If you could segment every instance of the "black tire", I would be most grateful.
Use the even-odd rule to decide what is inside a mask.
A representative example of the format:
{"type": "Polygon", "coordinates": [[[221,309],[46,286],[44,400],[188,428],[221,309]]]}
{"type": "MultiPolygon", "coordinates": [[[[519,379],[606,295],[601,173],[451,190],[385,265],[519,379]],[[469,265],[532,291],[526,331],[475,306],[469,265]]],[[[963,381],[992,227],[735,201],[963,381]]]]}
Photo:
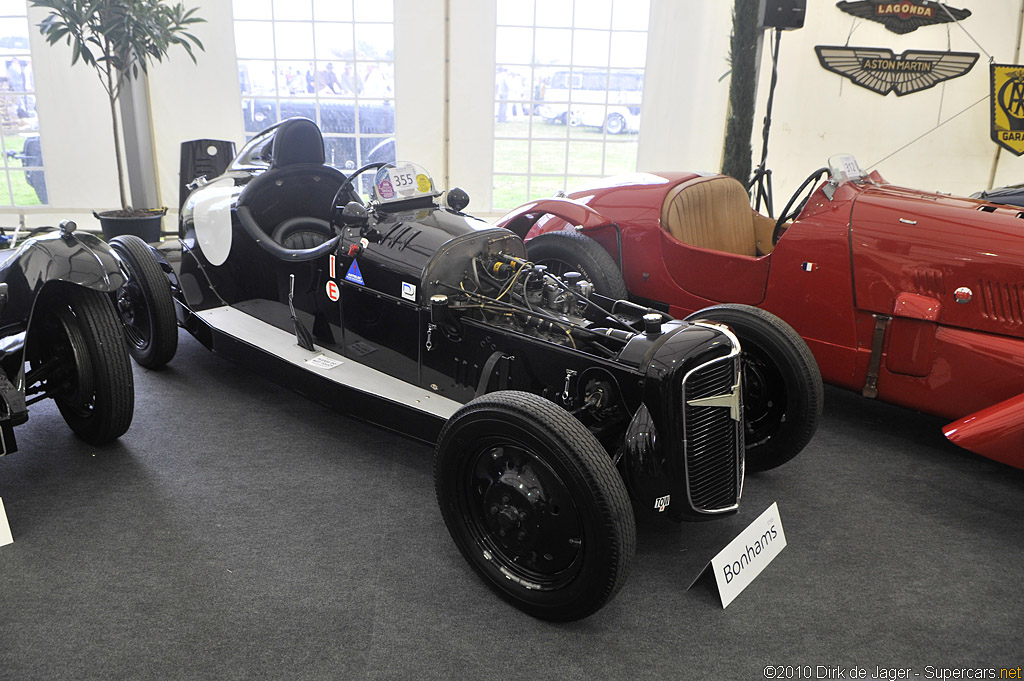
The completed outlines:
{"type": "Polygon", "coordinates": [[[31,369],[26,378],[31,387],[40,383],[43,392],[54,400],[62,416],[76,435],[89,444],[99,445],[113,441],[126,432],[132,421],[134,406],[134,387],[131,365],[120,322],[107,294],[77,286],[68,285],[43,293],[34,313],[26,350],[31,369]]]}
{"type": "Polygon", "coordinates": [[[457,411],[442,430],[436,449],[434,467],[435,487],[439,506],[451,536],[467,561],[501,597],[532,616],[551,621],[570,621],[590,616],[614,597],[627,580],[635,549],[636,526],[627,490],[605,449],[581,423],[556,405],[536,395],[517,391],[501,391],[478,397],[457,411]]]}
{"type": "Polygon", "coordinates": [[[776,316],[762,309],[738,304],[722,304],[703,309],[689,316],[686,320],[706,320],[727,324],[739,339],[742,351],[746,468],[751,471],[763,471],[782,465],[797,455],[808,444],[816,429],[822,413],[824,396],[821,375],[812,353],[802,338],[787,324],[776,316]]]}
{"type": "Polygon", "coordinates": [[[175,356],[178,340],[177,322],[169,281],[146,243],[136,236],[124,235],[113,238],[109,243],[112,250],[118,255],[128,271],[128,282],[116,292],[116,307],[122,321],[130,355],[141,366],[151,369],[157,369],[166,365],[175,356]]]}
{"type": "Polygon", "coordinates": [[[612,113],[607,118],[605,126],[605,130],[608,134],[617,135],[626,132],[626,122],[623,116],[618,113],[612,113]]]}
{"type": "Polygon", "coordinates": [[[561,275],[569,271],[581,272],[584,279],[592,283],[596,293],[615,300],[626,299],[628,294],[622,274],[611,255],[598,242],[583,234],[569,229],[540,235],[526,242],[528,258],[536,264],[546,265],[550,274],[561,275]]]}

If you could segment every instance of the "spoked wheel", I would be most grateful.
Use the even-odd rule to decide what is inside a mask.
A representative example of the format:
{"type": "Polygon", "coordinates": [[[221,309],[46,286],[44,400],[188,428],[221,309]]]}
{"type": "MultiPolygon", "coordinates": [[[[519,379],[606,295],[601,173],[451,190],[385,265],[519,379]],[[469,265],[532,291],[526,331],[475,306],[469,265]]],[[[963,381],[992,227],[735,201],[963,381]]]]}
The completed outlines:
{"type": "Polygon", "coordinates": [[[130,353],[137,363],[146,368],[157,369],[167,364],[176,353],[178,339],[177,324],[169,281],[143,240],[130,234],[111,239],[110,247],[118,255],[128,271],[128,282],[116,293],[116,306],[122,322],[130,353]]]}
{"type": "Polygon", "coordinates": [[[127,431],[133,417],[134,390],[131,366],[121,327],[107,294],[75,285],[43,293],[45,300],[38,301],[27,343],[26,352],[30,368],[26,375],[27,395],[32,396],[28,404],[47,397],[54,399],[61,414],[77,436],[91,444],[104,444],[114,440],[127,431]]]}
{"type": "Polygon", "coordinates": [[[501,390],[475,399],[460,409],[443,428],[437,447],[434,470],[438,501],[448,530],[467,561],[499,595],[520,609],[538,618],[560,621],[580,619],[595,612],[615,596],[627,579],[635,547],[635,523],[626,488],[604,448],[582,424],[556,405],[534,394],[501,390]]]}
{"type": "Polygon", "coordinates": [[[788,324],[765,310],[744,305],[724,304],[704,309],[689,316],[687,320],[701,319],[727,324],[739,339],[742,353],[742,393],[744,405],[746,468],[751,471],[763,471],[782,465],[797,455],[806,445],[814,434],[823,409],[823,387],[820,372],[812,354],[804,341],[788,324]]]}
{"type": "Polygon", "coordinates": [[[529,259],[536,264],[544,264],[552,275],[560,276],[569,271],[581,272],[584,279],[592,283],[598,294],[616,300],[627,299],[628,292],[622,275],[615,261],[599,243],[587,236],[575,231],[566,230],[542,234],[529,240],[526,245],[529,259]]]}

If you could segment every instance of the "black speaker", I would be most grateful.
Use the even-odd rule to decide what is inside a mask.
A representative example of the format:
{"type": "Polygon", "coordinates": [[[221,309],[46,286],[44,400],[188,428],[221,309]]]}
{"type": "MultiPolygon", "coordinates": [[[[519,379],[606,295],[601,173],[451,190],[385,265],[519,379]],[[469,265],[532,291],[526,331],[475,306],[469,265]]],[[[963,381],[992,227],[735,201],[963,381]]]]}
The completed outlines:
{"type": "Polygon", "coordinates": [[[232,141],[202,139],[183,142],[181,146],[179,185],[179,210],[190,191],[187,187],[188,183],[200,176],[205,176],[209,181],[224,172],[235,156],[235,147],[232,141]]]}
{"type": "Polygon", "coordinates": [[[798,29],[803,27],[806,10],[806,0],[760,0],[758,19],[758,27],[763,28],[776,28],[784,30],[798,29]]]}

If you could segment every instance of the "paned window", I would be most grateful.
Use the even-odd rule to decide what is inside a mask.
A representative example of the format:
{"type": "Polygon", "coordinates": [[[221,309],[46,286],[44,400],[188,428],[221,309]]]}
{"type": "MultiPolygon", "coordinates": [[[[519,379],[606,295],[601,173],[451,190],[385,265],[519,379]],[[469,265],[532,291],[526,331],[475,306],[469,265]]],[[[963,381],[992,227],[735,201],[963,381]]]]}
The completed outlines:
{"type": "Polygon", "coordinates": [[[511,208],[527,200],[549,196],[579,184],[592,183],[592,178],[635,171],[646,58],[649,0],[497,0],[493,204],[496,209],[511,208]]]}
{"type": "Polygon", "coordinates": [[[3,172],[0,176],[0,205],[13,206],[28,206],[48,203],[41,149],[32,64],[29,43],[29,27],[26,0],[0,0],[0,58],[3,68],[0,78],[0,141],[3,151],[3,172]]]}
{"type": "Polygon", "coordinates": [[[300,115],[315,121],[323,132],[327,164],[350,170],[370,162],[395,160],[393,0],[233,0],[234,22],[242,107],[247,137],[283,119],[300,115]]]}

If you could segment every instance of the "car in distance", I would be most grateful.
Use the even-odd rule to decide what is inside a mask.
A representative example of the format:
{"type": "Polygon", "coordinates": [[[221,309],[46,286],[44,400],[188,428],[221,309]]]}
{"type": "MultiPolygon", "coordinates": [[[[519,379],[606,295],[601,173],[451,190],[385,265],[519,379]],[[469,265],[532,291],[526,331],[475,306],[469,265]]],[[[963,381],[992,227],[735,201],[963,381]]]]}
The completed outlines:
{"type": "Polygon", "coordinates": [[[649,173],[610,179],[564,197],[530,202],[497,222],[526,238],[531,260],[548,264],[551,271],[574,269],[590,275],[598,290],[627,289],[631,300],[681,317],[713,304],[740,303],[770,311],[788,322],[810,345],[825,381],[875,398],[950,419],[943,432],[956,445],[1018,468],[1024,468],[1024,218],[1020,208],[890,185],[878,172],[865,173],[850,155],[839,155],[805,179],[776,220],[753,211],[745,186],[727,176],[686,172],[649,173]]]}

